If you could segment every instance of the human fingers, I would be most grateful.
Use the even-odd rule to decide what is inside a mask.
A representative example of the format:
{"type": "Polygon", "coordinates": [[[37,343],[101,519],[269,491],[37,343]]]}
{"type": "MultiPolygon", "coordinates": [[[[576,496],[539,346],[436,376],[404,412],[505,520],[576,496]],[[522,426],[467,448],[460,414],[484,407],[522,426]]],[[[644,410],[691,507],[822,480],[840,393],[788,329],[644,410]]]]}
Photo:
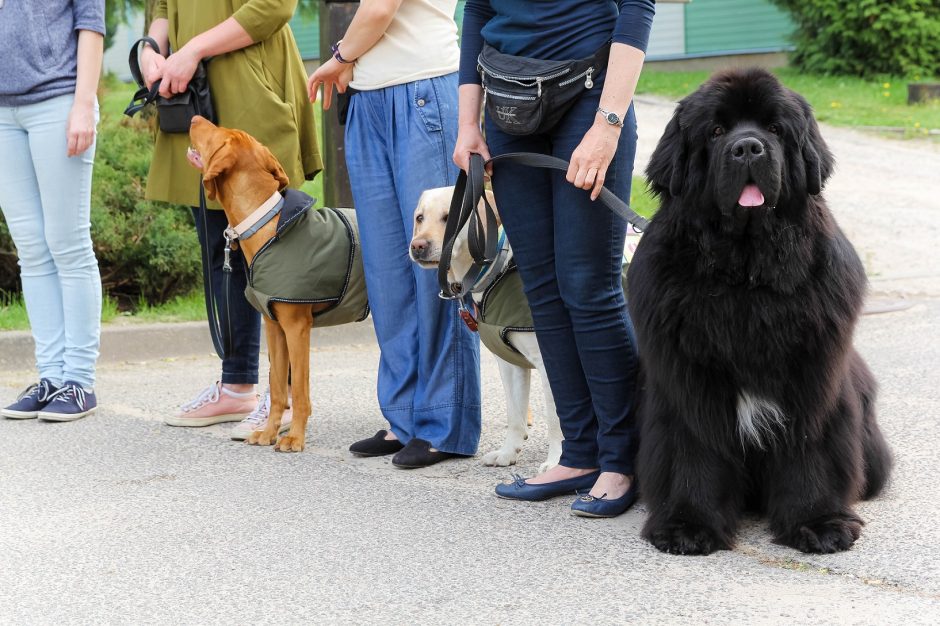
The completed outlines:
{"type": "Polygon", "coordinates": [[[322,101],[324,110],[329,110],[332,104],[332,100],[334,83],[332,82],[323,82],[323,99],[322,101]]]}

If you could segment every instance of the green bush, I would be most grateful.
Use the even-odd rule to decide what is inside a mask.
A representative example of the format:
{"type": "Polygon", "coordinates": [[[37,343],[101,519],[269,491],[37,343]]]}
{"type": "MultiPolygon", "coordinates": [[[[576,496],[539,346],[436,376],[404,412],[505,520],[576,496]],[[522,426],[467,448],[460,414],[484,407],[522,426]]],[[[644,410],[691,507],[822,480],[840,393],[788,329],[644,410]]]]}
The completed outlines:
{"type": "MultiPolygon", "coordinates": [[[[152,151],[152,131],[148,122],[105,113],[99,125],[92,194],[92,235],[105,291],[127,303],[142,298],[151,303],[160,303],[178,294],[187,293],[200,284],[201,271],[199,246],[189,208],[144,200],[144,189],[152,151]]],[[[0,290],[10,292],[17,290],[19,285],[14,249],[5,224],[0,219],[0,290]]]]}
{"type": "Polygon", "coordinates": [[[797,26],[793,38],[796,49],[790,63],[809,72],[828,74],[841,74],[868,77],[887,74],[895,76],[940,75],[940,2],[936,0],[771,0],[789,12],[797,26]]]}

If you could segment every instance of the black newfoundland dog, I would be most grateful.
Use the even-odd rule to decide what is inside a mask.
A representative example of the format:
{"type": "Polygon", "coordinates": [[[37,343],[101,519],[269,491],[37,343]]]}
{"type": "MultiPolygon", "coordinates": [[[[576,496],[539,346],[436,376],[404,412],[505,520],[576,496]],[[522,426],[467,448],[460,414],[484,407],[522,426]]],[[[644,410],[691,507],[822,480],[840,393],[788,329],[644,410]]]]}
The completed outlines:
{"type": "Polygon", "coordinates": [[[805,552],[827,553],[851,548],[864,523],[851,507],[857,499],[874,497],[886,483],[892,462],[874,414],[876,386],[869,369],[852,345],[853,331],[862,306],[866,279],[859,257],[838,226],[820,194],[834,163],[805,98],[782,86],[771,73],[754,69],[719,72],[679,104],[649,164],[647,175],[662,205],[641,241],[629,269],[630,308],[637,332],[645,388],[639,408],[642,432],[637,476],[651,513],[642,534],[660,550],[681,554],[705,554],[732,547],[743,509],[754,509],[768,516],[775,541],[805,552]]]}

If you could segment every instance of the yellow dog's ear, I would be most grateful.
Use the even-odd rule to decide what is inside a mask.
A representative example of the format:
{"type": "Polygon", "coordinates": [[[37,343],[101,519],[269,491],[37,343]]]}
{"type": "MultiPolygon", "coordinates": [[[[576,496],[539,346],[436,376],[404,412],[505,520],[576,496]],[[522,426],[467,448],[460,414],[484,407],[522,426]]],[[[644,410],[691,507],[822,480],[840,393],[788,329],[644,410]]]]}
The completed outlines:
{"type": "Polygon", "coordinates": [[[280,190],[287,187],[290,182],[289,178],[274,155],[270,151],[267,147],[262,146],[264,166],[279,183],[278,189],[280,190]]]}
{"type": "Polygon", "coordinates": [[[236,163],[236,155],[231,143],[231,138],[227,138],[219,148],[213,154],[210,161],[205,164],[203,175],[203,182],[207,196],[211,200],[215,200],[218,193],[218,177],[230,169],[236,163]]]}

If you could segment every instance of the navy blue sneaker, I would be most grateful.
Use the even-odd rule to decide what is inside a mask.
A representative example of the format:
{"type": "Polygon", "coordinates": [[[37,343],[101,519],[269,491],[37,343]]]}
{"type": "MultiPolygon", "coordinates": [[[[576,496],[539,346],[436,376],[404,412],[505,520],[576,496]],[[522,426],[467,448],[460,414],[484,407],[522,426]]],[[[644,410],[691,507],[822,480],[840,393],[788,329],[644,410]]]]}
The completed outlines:
{"type": "Polygon", "coordinates": [[[514,474],[513,482],[496,485],[495,491],[497,496],[506,499],[533,501],[540,501],[559,496],[576,493],[580,490],[588,490],[593,486],[600,474],[599,470],[588,474],[564,480],[540,484],[533,484],[527,483],[525,478],[514,474]]]}
{"type": "Polygon", "coordinates": [[[601,518],[612,518],[626,512],[635,501],[637,496],[637,482],[634,478],[628,491],[621,498],[611,499],[606,499],[606,494],[598,498],[587,494],[580,496],[571,506],[572,514],[580,517],[601,518]]]}
{"type": "Polygon", "coordinates": [[[37,384],[33,384],[21,393],[15,402],[0,411],[1,416],[12,419],[32,419],[37,418],[39,412],[46,407],[54,393],[59,389],[48,379],[44,378],[37,384]]]}
{"type": "Polygon", "coordinates": [[[96,397],[94,392],[85,390],[80,384],[70,381],[66,381],[61,388],[50,396],[48,405],[37,414],[39,419],[49,421],[64,422],[73,421],[88,416],[96,411],[97,405],[96,397]]]}

